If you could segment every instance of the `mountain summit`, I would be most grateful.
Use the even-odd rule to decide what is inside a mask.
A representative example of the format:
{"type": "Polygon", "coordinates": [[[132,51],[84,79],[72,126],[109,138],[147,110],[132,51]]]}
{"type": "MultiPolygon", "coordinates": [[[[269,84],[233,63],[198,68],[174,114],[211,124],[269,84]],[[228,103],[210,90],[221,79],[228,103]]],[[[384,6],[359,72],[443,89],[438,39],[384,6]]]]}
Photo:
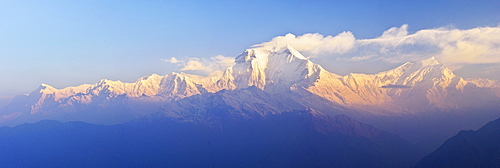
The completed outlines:
{"type": "Polygon", "coordinates": [[[228,68],[225,72],[223,77],[216,83],[223,89],[241,89],[251,86],[255,86],[261,89],[269,88],[276,89],[281,87],[280,91],[288,89],[293,85],[300,85],[306,87],[319,78],[320,72],[325,70],[320,65],[312,63],[300,53],[289,45],[280,45],[276,46],[268,46],[257,48],[248,49],[236,58],[234,66],[228,68]]]}
{"type": "MultiPolygon", "coordinates": [[[[119,123],[144,116],[159,111],[167,103],[178,101],[197,95],[214,94],[224,90],[239,90],[255,87],[271,96],[288,97],[293,106],[298,108],[311,107],[328,114],[345,114],[351,116],[376,115],[397,115],[409,113],[417,113],[434,109],[454,109],[467,108],[500,102],[499,85],[482,85],[479,79],[468,81],[454,75],[452,71],[432,57],[415,63],[406,63],[394,69],[376,74],[360,74],[352,73],[345,76],[341,76],[327,71],[318,64],[313,63],[290,45],[277,44],[264,46],[248,49],[236,57],[234,65],[228,68],[221,74],[206,77],[182,73],[173,73],[162,76],[155,74],[143,77],[132,83],[126,83],[119,81],[113,81],[104,79],[97,83],[59,89],[43,84],[39,88],[28,95],[18,96],[1,111],[0,123],[15,125],[20,123],[38,121],[44,119],[59,119],[63,121],[84,121],[92,123],[107,124],[119,123]]],[[[253,97],[258,94],[246,94],[247,98],[240,95],[233,95],[234,101],[238,103],[242,99],[261,99],[253,97]]],[[[245,103],[245,109],[260,109],[259,104],[245,103]]],[[[271,102],[267,102],[269,107],[277,105],[271,102]]],[[[229,102],[228,106],[236,106],[229,102]]],[[[278,109],[272,113],[283,111],[278,109]]]]}

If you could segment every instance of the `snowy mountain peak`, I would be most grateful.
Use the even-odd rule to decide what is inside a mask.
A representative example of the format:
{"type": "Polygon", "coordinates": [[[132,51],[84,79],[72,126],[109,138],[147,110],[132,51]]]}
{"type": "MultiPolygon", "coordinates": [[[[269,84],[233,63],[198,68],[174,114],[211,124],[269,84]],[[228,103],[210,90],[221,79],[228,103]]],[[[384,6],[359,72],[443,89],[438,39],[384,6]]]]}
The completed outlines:
{"type": "Polygon", "coordinates": [[[138,79],[137,81],[146,80],[153,79],[157,79],[163,77],[155,73],[151,74],[153,75],[145,76],[143,77],[138,79]]]}
{"type": "Polygon", "coordinates": [[[116,84],[121,83],[119,84],[124,83],[118,80],[116,81],[105,79],[101,79],[98,83],[98,85],[107,85],[105,84],[109,85],[116,84]]]}
{"type": "Polygon", "coordinates": [[[226,70],[224,77],[218,83],[219,86],[224,86],[224,89],[245,88],[251,86],[255,86],[261,89],[272,87],[272,90],[285,90],[290,88],[293,84],[307,85],[316,80],[311,78],[316,78],[319,76],[319,72],[323,70],[318,64],[314,64],[291,46],[286,44],[277,44],[273,45],[264,45],[256,48],[248,49],[236,58],[235,65],[226,70]]]}
{"type": "Polygon", "coordinates": [[[297,59],[307,60],[307,58],[305,57],[299,52],[294,48],[291,45],[287,44],[286,46],[282,46],[277,48],[276,51],[277,53],[282,52],[289,53],[289,54],[297,59]]]}
{"type": "Polygon", "coordinates": [[[438,62],[434,57],[431,57],[420,61],[419,61],[415,64],[419,65],[423,66],[421,67],[432,66],[442,64],[438,62]]]}
{"type": "Polygon", "coordinates": [[[43,83],[39,86],[46,87],[52,87],[50,85],[43,83]]]}
{"type": "Polygon", "coordinates": [[[39,88],[38,90],[37,88],[38,92],[39,93],[50,94],[55,92],[59,90],[47,84],[43,83],[42,83],[39,88]]]}
{"type": "Polygon", "coordinates": [[[194,95],[205,93],[207,92],[205,88],[200,84],[197,83],[192,79],[186,75],[185,75],[181,73],[172,73],[170,74],[165,76],[161,81],[159,85],[158,95],[165,97],[174,99],[178,99],[188,97],[194,95]]]}
{"type": "MultiPolygon", "coordinates": [[[[224,71],[216,72],[208,76],[202,76],[173,72],[164,76],[154,74],[142,77],[132,83],[103,79],[96,83],[58,89],[44,83],[30,94],[14,103],[17,107],[24,108],[23,112],[29,114],[68,110],[73,112],[79,108],[87,108],[91,110],[98,108],[111,108],[126,107],[142,116],[142,108],[156,109],[165,102],[175,101],[196,95],[202,95],[216,93],[222,90],[235,90],[239,94],[240,89],[249,92],[256,92],[274,95],[298,96],[294,98],[305,107],[312,107],[321,111],[339,106],[372,110],[376,107],[381,109],[373,113],[382,114],[386,111],[400,111],[406,108],[417,109],[431,105],[441,108],[460,107],[468,96],[466,84],[472,83],[479,87],[493,88],[494,98],[498,99],[500,85],[497,81],[479,80],[464,80],[454,75],[452,71],[441,64],[433,57],[413,63],[408,62],[394,69],[374,74],[350,74],[343,77],[327,71],[320,66],[309,60],[291,46],[286,44],[276,44],[257,47],[246,50],[236,58],[235,63],[224,71]],[[421,102],[420,105],[414,102],[421,102]]],[[[253,99],[255,95],[244,95],[238,95],[231,99],[253,99]]],[[[15,113],[19,111],[16,107],[4,113],[15,113]]],[[[260,105],[249,103],[249,108],[260,105]]],[[[475,94],[468,94],[475,98],[475,94]]]]}
{"type": "Polygon", "coordinates": [[[239,63],[247,61],[268,59],[269,56],[272,56],[279,53],[283,53],[283,55],[288,57],[288,60],[299,59],[306,60],[308,59],[301,54],[301,53],[294,49],[291,45],[285,44],[278,44],[274,45],[267,45],[254,48],[248,49],[243,53],[237,57],[236,58],[236,63],[239,63]]]}

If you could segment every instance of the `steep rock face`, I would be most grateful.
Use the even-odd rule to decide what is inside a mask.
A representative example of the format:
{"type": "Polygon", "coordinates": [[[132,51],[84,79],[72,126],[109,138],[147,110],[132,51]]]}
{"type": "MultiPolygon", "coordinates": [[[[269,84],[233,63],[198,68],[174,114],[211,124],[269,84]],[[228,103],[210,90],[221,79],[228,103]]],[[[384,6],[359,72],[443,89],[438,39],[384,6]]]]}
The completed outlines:
{"type": "Polygon", "coordinates": [[[248,49],[242,54],[237,57],[235,61],[235,65],[227,69],[222,78],[216,84],[222,89],[227,89],[231,90],[236,89],[241,89],[252,86],[256,86],[257,88],[269,90],[284,91],[289,90],[290,86],[297,85],[304,86],[306,87],[316,80],[319,76],[320,71],[325,71],[320,65],[312,63],[289,45],[284,46],[279,45],[277,46],[267,46],[258,48],[248,49]]]}
{"type": "Polygon", "coordinates": [[[163,78],[159,87],[160,87],[159,91],[156,95],[173,99],[179,99],[187,97],[194,95],[205,93],[208,91],[200,84],[195,83],[194,80],[184,75],[175,73],[171,74],[167,75],[163,78]]]}
{"type": "Polygon", "coordinates": [[[160,88],[160,82],[165,78],[161,76],[156,74],[154,74],[150,76],[146,76],[139,79],[133,84],[128,84],[132,86],[129,86],[132,90],[125,93],[129,96],[133,97],[146,96],[154,96],[159,92],[160,88]]]}

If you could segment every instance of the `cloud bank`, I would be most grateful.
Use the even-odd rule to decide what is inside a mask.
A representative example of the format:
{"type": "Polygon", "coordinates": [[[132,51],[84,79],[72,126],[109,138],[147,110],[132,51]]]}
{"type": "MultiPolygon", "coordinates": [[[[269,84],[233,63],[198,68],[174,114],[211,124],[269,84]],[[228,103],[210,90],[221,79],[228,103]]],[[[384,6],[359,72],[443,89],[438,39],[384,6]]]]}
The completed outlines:
{"type": "Polygon", "coordinates": [[[428,58],[432,56],[449,67],[453,70],[459,69],[465,65],[474,64],[500,64],[500,26],[496,27],[480,27],[466,30],[445,28],[427,29],[418,31],[413,34],[408,34],[408,25],[405,24],[400,27],[394,27],[383,32],[381,36],[371,39],[356,39],[352,32],[343,32],[335,36],[326,36],[316,33],[311,33],[298,36],[291,34],[276,37],[269,41],[255,46],[272,45],[276,43],[285,43],[289,44],[309,58],[321,57],[334,57],[338,60],[347,61],[357,61],[380,60],[392,63],[412,62],[428,58]]]}
{"type": "Polygon", "coordinates": [[[162,61],[170,63],[175,64],[178,66],[180,71],[189,71],[196,74],[203,75],[207,75],[213,72],[220,70],[224,70],[228,67],[232,66],[234,63],[235,58],[233,57],[227,57],[220,55],[216,55],[218,56],[211,57],[207,59],[205,58],[188,58],[185,60],[178,60],[177,58],[173,57],[169,59],[162,59],[162,61]]]}
{"type": "MultiPolygon", "coordinates": [[[[342,32],[335,36],[312,33],[297,36],[293,34],[287,34],[283,36],[278,36],[267,42],[255,45],[254,47],[281,44],[289,44],[307,57],[321,60],[322,66],[332,68],[340,73],[362,71],[366,73],[376,73],[383,69],[389,69],[388,65],[398,65],[405,62],[414,62],[431,57],[435,57],[439,61],[454,71],[462,73],[466,77],[482,77],[499,80],[500,66],[500,26],[494,27],[480,27],[464,30],[444,27],[433,29],[420,30],[412,34],[408,33],[408,24],[397,27],[393,27],[385,31],[378,37],[370,39],[357,39],[352,32],[342,32]],[[335,66],[330,65],[334,63],[327,61],[335,61],[335,66]]],[[[219,55],[208,58],[193,58],[179,59],[172,57],[163,61],[177,65],[180,71],[186,71],[201,75],[207,75],[215,71],[225,69],[234,64],[234,57],[227,57],[219,55]]]]}

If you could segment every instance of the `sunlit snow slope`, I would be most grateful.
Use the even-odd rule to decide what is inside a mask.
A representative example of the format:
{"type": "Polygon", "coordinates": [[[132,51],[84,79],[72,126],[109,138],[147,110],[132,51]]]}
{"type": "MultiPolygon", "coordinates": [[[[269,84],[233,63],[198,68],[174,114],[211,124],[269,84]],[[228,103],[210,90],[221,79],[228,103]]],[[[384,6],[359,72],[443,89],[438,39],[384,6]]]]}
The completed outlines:
{"type": "MultiPolygon", "coordinates": [[[[477,78],[465,80],[453,74],[453,72],[433,58],[429,58],[415,63],[406,63],[394,69],[376,74],[358,74],[352,73],[345,76],[341,76],[327,71],[318,64],[312,62],[289,45],[275,44],[248,49],[236,58],[234,65],[228,68],[222,73],[214,73],[206,77],[182,73],[173,73],[162,76],[155,74],[138,79],[135,83],[126,83],[119,81],[113,81],[104,79],[97,83],[59,89],[43,84],[30,94],[18,96],[0,112],[0,123],[14,125],[26,122],[33,122],[45,119],[56,119],[66,121],[84,121],[92,123],[109,124],[119,123],[144,116],[161,110],[168,109],[167,104],[197,95],[214,94],[223,90],[239,90],[254,87],[271,96],[289,97],[290,101],[278,101],[279,105],[271,99],[265,101],[270,109],[275,109],[272,113],[300,108],[311,107],[329,114],[333,111],[340,113],[358,113],[355,115],[398,115],[438,109],[457,109],[488,105],[498,106],[500,99],[500,85],[498,81],[477,78]],[[280,106],[291,108],[276,108],[280,106]]],[[[229,106],[250,109],[262,109],[255,103],[243,103],[254,102],[252,94],[240,95],[236,92],[231,92],[232,98],[236,103],[226,102],[229,106]]]]}

